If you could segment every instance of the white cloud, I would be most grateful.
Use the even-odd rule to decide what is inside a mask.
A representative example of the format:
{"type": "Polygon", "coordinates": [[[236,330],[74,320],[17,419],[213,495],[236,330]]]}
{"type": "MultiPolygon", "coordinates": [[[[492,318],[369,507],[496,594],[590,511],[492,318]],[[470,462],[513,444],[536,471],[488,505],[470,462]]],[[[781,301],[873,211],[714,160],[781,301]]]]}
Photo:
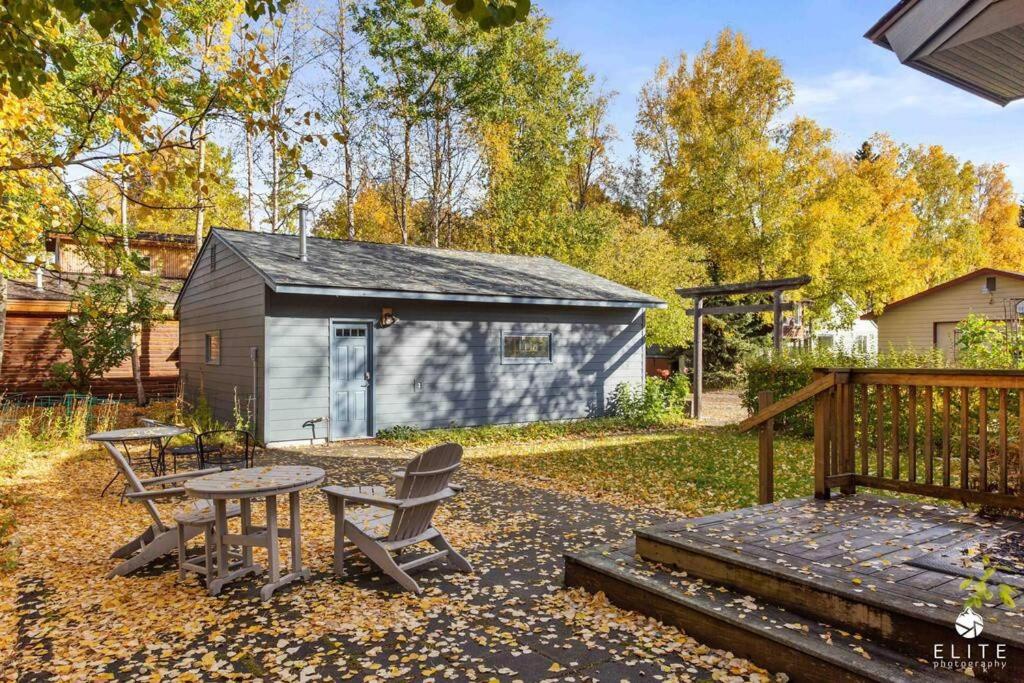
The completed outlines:
{"type": "Polygon", "coordinates": [[[839,70],[826,75],[796,81],[793,112],[814,117],[834,113],[839,109],[846,115],[860,116],[869,115],[879,117],[895,113],[909,113],[916,109],[923,115],[940,110],[945,115],[956,114],[983,115],[987,112],[999,111],[999,107],[929,76],[897,64],[896,70],[879,73],[863,70],[839,70]]]}
{"type": "Polygon", "coordinates": [[[980,162],[1002,162],[1008,164],[1008,172],[1016,188],[1024,188],[1024,147],[1019,145],[1024,99],[1004,108],[900,64],[893,57],[891,62],[881,63],[872,59],[865,60],[870,68],[837,70],[825,75],[795,79],[795,97],[788,114],[808,116],[834,131],[838,147],[852,149],[877,130],[888,132],[898,141],[910,144],[940,144],[961,158],[980,162]]]}

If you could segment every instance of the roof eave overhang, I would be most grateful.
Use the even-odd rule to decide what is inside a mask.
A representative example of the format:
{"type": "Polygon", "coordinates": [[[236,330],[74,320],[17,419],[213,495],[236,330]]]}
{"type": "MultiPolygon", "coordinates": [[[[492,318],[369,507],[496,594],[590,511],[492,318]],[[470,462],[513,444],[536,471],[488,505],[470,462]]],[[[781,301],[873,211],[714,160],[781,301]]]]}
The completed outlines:
{"type": "Polygon", "coordinates": [[[983,85],[944,71],[923,61],[998,0],[957,0],[940,6],[936,3],[922,8],[931,12],[933,16],[926,18],[919,16],[921,1],[917,0],[902,0],[867,31],[864,36],[874,43],[895,53],[902,64],[998,105],[1005,106],[1016,99],[988,89],[983,85]],[[901,31],[902,38],[895,44],[887,34],[905,20],[921,25],[916,31],[901,31]]]}
{"type": "Polygon", "coordinates": [[[530,297],[406,291],[394,290],[360,289],[301,285],[269,284],[270,288],[276,293],[321,296],[394,299],[447,302],[508,304],[585,307],[662,309],[667,307],[666,302],[656,301],[600,300],[586,299],[530,297]]]}

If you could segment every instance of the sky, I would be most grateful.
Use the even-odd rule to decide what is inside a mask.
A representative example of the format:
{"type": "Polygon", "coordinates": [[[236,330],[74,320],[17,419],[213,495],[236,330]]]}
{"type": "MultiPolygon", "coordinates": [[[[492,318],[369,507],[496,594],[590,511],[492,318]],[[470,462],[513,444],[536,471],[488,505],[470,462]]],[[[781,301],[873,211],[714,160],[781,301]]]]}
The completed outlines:
{"type": "Polygon", "coordinates": [[[675,59],[682,50],[692,56],[726,27],[745,33],[752,46],[780,59],[796,90],[792,114],[805,115],[832,130],[837,148],[852,151],[874,132],[888,132],[896,141],[911,144],[939,144],[965,161],[1006,163],[1017,192],[1024,192],[1024,100],[1002,108],[900,64],[894,54],[871,43],[862,36],[897,0],[533,0],[552,19],[551,32],[565,49],[578,53],[603,89],[619,93],[608,112],[620,138],[614,151],[621,160],[629,155],[638,93],[663,58],[675,59]]]}

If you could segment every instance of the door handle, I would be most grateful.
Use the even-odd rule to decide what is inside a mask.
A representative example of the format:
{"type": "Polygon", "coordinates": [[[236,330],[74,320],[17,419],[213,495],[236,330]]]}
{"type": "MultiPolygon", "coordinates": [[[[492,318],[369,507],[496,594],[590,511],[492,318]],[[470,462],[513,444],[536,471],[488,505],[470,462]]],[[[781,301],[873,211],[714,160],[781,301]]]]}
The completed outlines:
{"type": "Polygon", "coordinates": [[[365,371],[363,376],[364,382],[364,388],[368,388],[370,386],[371,374],[369,371],[365,371]]]}

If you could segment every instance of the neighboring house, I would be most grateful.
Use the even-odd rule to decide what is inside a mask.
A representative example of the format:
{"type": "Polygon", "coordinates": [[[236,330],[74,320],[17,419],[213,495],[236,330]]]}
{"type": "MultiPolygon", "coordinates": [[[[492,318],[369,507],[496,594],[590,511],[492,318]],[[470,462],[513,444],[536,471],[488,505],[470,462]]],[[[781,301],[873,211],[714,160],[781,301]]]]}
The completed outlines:
{"type": "MultiPolygon", "coordinates": [[[[3,361],[0,370],[0,391],[7,395],[33,396],[63,391],[65,387],[52,386],[51,366],[67,357],[51,327],[52,322],[68,315],[76,286],[111,274],[94,272],[81,254],[72,235],[56,234],[47,239],[48,266],[29,281],[9,281],[3,361]]],[[[130,240],[129,247],[142,257],[152,273],[161,275],[157,293],[167,306],[168,318],[143,327],[140,359],[144,385],[150,395],[174,395],[178,379],[177,354],[178,341],[177,322],[170,318],[171,306],[190,267],[194,253],[194,240],[191,236],[154,233],[140,233],[130,240]]],[[[92,391],[98,395],[120,394],[135,395],[130,362],[126,360],[93,384],[92,391]]],[[[124,248],[120,239],[111,239],[109,247],[114,250],[124,248]]]]}
{"type": "Polygon", "coordinates": [[[863,315],[864,320],[874,320],[878,326],[879,349],[883,351],[909,349],[921,352],[937,349],[941,349],[949,360],[956,360],[956,325],[971,314],[980,315],[990,319],[1015,324],[1024,309],[1024,274],[990,268],[983,268],[887,305],[881,315],[863,315]]]}
{"type": "Polygon", "coordinates": [[[280,443],[324,438],[366,437],[391,426],[437,427],[577,418],[603,414],[614,387],[623,382],[640,383],[644,377],[645,309],[665,307],[660,300],[550,259],[312,238],[308,240],[308,260],[300,259],[300,237],[213,229],[174,305],[180,321],[182,385],[189,398],[205,397],[217,418],[231,421],[236,410],[247,411],[263,441],[280,443]]]}
{"type": "Polygon", "coordinates": [[[835,348],[874,356],[878,351],[878,327],[874,321],[859,318],[850,326],[844,327],[834,326],[830,324],[815,326],[813,334],[813,346],[817,348],[835,348]]]}
{"type": "MultiPolygon", "coordinates": [[[[811,331],[812,345],[819,348],[824,347],[834,347],[843,350],[872,355],[877,354],[878,350],[878,327],[875,321],[861,317],[854,320],[852,324],[845,326],[840,326],[835,322],[842,316],[839,306],[835,305],[830,312],[829,320],[815,324],[811,331]]],[[[848,306],[854,310],[856,305],[851,298],[846,296],[848,306]]]]}

